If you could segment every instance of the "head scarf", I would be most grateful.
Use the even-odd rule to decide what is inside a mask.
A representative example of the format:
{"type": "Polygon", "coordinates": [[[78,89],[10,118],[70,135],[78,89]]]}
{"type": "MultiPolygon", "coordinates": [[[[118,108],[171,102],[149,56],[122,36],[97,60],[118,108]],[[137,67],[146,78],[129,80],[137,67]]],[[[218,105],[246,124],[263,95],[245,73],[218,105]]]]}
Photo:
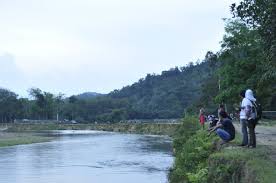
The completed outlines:
{"type": "Polygon", "coordinates": [[[245,97],[246,98],[250,100],[251,101],[255,102],[257,100],[254,98],[253,91],[251,89],[247,89],[249,90],[246,90],[245,97]]]}

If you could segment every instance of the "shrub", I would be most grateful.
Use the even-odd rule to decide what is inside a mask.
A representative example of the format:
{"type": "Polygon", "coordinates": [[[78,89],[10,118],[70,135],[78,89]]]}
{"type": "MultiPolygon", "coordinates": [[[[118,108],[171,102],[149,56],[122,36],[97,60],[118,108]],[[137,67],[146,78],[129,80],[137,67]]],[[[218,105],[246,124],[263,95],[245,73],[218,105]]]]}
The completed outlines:
{"type": "MultiPolygon", "coordinates": [[[[186,140],[181,143],[177,139],[177,144],[174,144],[178,150],[177,149],[174,167],[171,171],[169,176],[170,182],[174,183],[185,182],[185,181],[197,183],[198,182],[207,182],[208,167],[208,163],[207,161],[209,157],[216,149],[216,145],[217,138],[213,135],[208,135],[208,131],[198,130],[193,132],[184,132],[183,135],[186,140]],[[192,133],[195,135],[189,136],[192,133]]],[[[186,131],[190,130],[186,128],[186,131]]]]}

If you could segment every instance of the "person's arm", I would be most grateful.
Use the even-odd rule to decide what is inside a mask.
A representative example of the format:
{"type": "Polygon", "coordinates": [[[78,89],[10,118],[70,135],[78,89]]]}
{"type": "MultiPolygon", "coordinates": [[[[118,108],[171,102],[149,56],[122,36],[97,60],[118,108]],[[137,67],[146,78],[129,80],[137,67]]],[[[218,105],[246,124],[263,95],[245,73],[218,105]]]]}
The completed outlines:
{"type": "Polygon", "coordinates": [[[249,119],[251,116],[252,110],[252,106],[248,105],[245,106],[245,111],[247,119],[249,119]]]}
{"type": "Polygon", "coordinates": [[[217,125],[211,128],[210,129],[210,133],[223,126],[219,121],[217,124],[217,125]]]}

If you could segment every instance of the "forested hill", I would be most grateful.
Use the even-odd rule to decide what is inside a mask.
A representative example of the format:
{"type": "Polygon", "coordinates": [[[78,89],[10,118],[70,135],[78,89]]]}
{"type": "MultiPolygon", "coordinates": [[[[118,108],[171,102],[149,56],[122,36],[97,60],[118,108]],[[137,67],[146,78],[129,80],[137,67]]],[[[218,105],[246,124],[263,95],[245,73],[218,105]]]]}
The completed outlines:
{"type": "Polygon", "coordinates": [[[78,99],[86,99],[84,100],[93,98],[104,95],[105,94],[102,94],[94,92],[85,92],[83,93],[82,93],[76,96],[78,99]]]}
{"type": "Polygon", "coordinates": [[[127,119],[144,119],[167,118],[180,118],[183,114],[185,109],[193,104],[197,104],[202,94],[204,84],[210,81],[213,77],[216,67],[212,59],[205,59],[203,62],[195,64],[191,63],[184,67],[171,69],[167,71],[163,71],[161,75],[149,74],[144,78],[133,84],[105,95],[90,92],[72,96],[65,99],[63,94],[55,95],[41,90],[37,88],[30,89],[29,93],[32,99],[17,99],[17,95],[11,91],[2,88],[0,91],[0,98],[3,98],[5,102],[0,102],[0,115],[3,121],[10,121],[14,119],[55,119],[58,115],[60,120],[67,119],[72,120],[76,120],[80,122],[87,122],[100,121],[105,122],[110,121],[114,122],[127,119]]]}
{"type": "MultiPolygon", "coordinates": [[[[77,96],[71,96],[67,101],[66,99],[61,110],[62,116],[67,119],[75,119],[79,121],[118,121],[128,119],[135,119],[178,118],[182,117],[184,111],[193,106],[199,106],[202,104],[207,104],[208,97],[202,93],[206,88],[210,92],[210,88],[216,91],[208,94],[208,96],[211,96],[217,93],[218,87],[218,83],[215,74],[218,63],[216,55],[211,52],[208,52],[203,62],[194,64],[190,63],[184,67],[177,67],[163,72],[159,75],[153,74],[149,74],[135,83],[129,86],[126,86],[119,90],[115,90],[107,95],[102,95],[92,98],[80,98],[77,96]],[[203,96],[204,100],[200,100],[203,96]],[[210,84],[211,87],[206,87],[210,84]]],[[[212,104],[213,98],[209,97],[212,104]]]]}
{"type": "Polygon", "coordinates": [[[182,116],[185,108],[192,105],[198,101],[201,95],[203,84],[212,76],[215,69],[209,60],[195,65],[192,63],[185,67],[178,68],[174,68],[167,71],[163,71],[161,75],[149,74],[144,78],[135,83],[130,86],[126,86],[120,90],[116,90],[110,93],[109,96],[114,99],[125,99],[129,102],[131,109],[129,113],[129,118],[178,118],[182,116]]]}

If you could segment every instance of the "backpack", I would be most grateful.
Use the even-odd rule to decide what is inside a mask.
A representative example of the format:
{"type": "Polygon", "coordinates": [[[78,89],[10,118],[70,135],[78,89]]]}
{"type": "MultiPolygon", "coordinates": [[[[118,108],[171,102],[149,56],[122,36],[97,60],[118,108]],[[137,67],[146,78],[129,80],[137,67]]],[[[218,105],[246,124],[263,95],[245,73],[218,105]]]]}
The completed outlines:
{"type": "Polygon", "coordinates": [[[260,103],[254,102],[250,100],[253,106],[253,113],[256,113],[256,121],[258,122],[262,117],[262,107],[260,103]]]}

